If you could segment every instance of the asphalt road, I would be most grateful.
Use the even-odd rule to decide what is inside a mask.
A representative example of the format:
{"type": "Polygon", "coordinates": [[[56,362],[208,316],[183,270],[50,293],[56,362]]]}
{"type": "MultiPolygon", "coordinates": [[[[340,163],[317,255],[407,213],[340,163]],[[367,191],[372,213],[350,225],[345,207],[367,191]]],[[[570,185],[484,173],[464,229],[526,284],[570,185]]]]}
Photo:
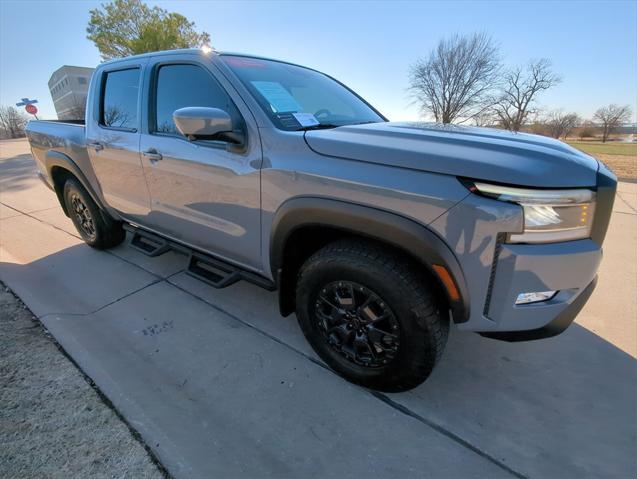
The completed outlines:
{"type": "Polygon", "coordinates": [[[407,394],[376,394],[348,383],[326,369],[306,344],[294,319],[277,315],[276,295],[243,282],[218,291],[184,274],[185,257],[171,253],[150,259],[124,244],[108,252],[96,252],[82,243],[52,194],[34,177],[34,166],[24,142],[0,142],[0,277],[31,309],[75,361],[88,374],[175,477],[424,477],[630,477],[637,466],[637,185],[621,183],[607,240],[598,288],[574,325],[558,337],[537,342],[508,344],[453,330],[443,361],[425,384],[407,394]]]}

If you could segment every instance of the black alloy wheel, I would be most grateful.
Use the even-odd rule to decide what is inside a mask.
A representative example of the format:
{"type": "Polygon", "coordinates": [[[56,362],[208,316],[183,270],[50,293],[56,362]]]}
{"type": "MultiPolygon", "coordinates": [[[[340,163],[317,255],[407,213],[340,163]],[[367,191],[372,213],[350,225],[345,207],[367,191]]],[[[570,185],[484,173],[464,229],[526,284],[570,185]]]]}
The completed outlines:
{"type": "Polygon", "coordinates": [[[298,273],[296,293],[296,315],[304,335],[315,351],[328,366],[351,382],[383,391],[404,391],[415,387],[427,378],[442,355],[449,330],[449,318],[446,314],[445,304],[430,276],[404,255],[376,242],[357,239],[342,239],[326,245],[308,258],[298,273]]]}
{"type": "Polygon", "coordinates": [[[400,346],[400,328],[393,312],[381,297],[368,288],[352,281],[333,281],[322,288],[315,301],[313,315],[316,319],[320,330],[332,349],[354,364],[370,368],[377,368],[385,366],[395,358],[400,346]]]}
{"type": "Polygon", "coordinates": [[[63,197],[65,209],[83,240],[90,246],[99,249],[106,249],[120,244],[125,239],[125,233],[121,222],[114,220],[106,211],[102,210],[80,182],[75,178],[68,178],[64,184],[63,197]]]}
{"type": "Polygon", "coordinates": [[[75,217],[76,223],[89,240],[94,241],[96,236],[96,229],[90,211],[82,199],[76,192],[72,192],[70,196],[71,204],[73,209],[72,213],[75,217]]]}

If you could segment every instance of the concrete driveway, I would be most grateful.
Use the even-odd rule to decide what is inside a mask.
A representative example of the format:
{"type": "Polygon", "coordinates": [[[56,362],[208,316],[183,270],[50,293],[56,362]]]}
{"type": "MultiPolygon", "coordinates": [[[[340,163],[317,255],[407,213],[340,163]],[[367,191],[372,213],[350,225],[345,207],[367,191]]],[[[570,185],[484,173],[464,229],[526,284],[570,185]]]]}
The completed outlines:
{"type": "Polygon", "coordinates": [[[621,184],[605,248],[599,286],[574,325],[561,336],[538,342],[508,344],[453,330],[443,360],[427,383],[407,394],[379,394],[351,385],[326,369],[306,344],[293,317],[283,319],[277,314],[276,295],[242,282],[224,290],[215,290],[184,274],[185,257],[171,253],[151,259],[124,245],[107,252],[96,252],[82,243],[51,192],[38,182],[25,141],[0,142],[0,278],[31,308],[70,355],[96,383],[175,477],[527,477],[630,477],[637,468],[637,184],[621,184]]]}

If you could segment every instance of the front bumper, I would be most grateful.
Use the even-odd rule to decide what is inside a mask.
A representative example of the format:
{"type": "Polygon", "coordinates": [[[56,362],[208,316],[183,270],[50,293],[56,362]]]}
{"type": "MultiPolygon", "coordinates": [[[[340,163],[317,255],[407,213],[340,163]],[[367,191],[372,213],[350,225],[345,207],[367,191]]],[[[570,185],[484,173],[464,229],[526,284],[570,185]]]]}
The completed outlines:
{"type": "Polygon", "coordinates": [[[465,321],[454,319],[459,330],[475,331],[494,338],[512,340],[531,340],[558,334],[570,324],[588,299],[595,286],[596,276],[602,256],[601,246],[609,223],[616,187],[616,177],[600,164],[596,183],[597,199],[591,239],[543,244],[510,244],[505,242],[507,232],[520,230],[522,220],[521,206],[474,195],[470,195],[430,225],[441,237],[446,239],[462,267],[469,294],[470,312],[465,321]],[[529,304],[515,305],[518,294],[541,291],[559,291],[551,300],[529,304]]]}
{"type": "Polygon", "coordinates": [[[511,342],[528,341],[552,337],[561,333],[569,327],[588,300],[595,288],[597,283],[597,275],[582,292],[564,309],[552,320],[547,324],[541,327],[530,330],[512,331],[480,332],[481,335],[489,338],[511,342]]]}
{"type": "Polygon", "coordinates": [[[525,245],[507,244],[500,245],[500,252],[495,262],[495,273],[483,312],[484,316],[488,321],[481,330],[486,331],[492,330],[507,331],[532,330],[541,328],[562,314],[576,302],[595,278],[602,256],[601,248],[593,241],[589,239],[562,243],[525,245]],[[559,291],[554,297],[546,301],[535,303],[516,305],[516,299],[520,293],[534,292],[537,291],[559,291]]]}

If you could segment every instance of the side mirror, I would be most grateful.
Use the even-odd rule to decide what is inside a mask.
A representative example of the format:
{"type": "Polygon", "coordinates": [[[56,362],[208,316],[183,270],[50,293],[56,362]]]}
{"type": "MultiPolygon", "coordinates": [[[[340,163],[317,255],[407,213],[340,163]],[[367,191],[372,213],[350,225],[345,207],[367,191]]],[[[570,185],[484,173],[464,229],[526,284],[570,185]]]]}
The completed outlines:
{"type": "Polygon", "coordinates": [[[222,133],[228,133],[232,136],[233,129],[232,120],[229,114],[225,111],[217,108],[201,107],[187,107],[176,110],[173,114],[173,120],[179,132],[191,140],[198,139],[221,139],[222,133]]]}

